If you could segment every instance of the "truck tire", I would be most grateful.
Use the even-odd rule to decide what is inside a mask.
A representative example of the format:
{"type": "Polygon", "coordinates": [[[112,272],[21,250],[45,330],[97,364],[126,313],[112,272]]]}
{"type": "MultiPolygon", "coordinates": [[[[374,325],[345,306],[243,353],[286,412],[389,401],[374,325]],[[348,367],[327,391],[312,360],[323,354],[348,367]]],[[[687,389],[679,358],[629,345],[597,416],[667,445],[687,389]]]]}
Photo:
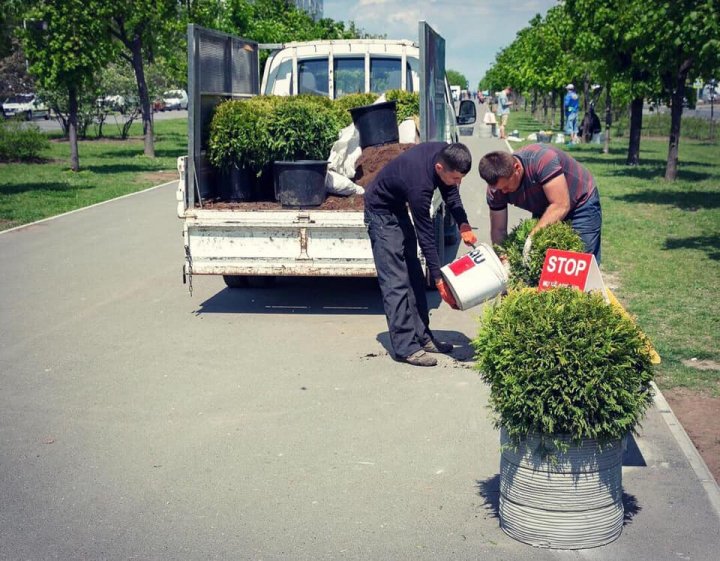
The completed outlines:
{"type": "Polygon", "coordinates": [[[28,121],[32,121],[33,119],[33,114],[32,110],[28,110],[26,114],[26,120],[28,121]]]}
{"type": "Polygon", "coordinates": [[[247,276],[241,275],[223,275],[223,279],[225,283],[228,288],[248,288],[247,276]]]}

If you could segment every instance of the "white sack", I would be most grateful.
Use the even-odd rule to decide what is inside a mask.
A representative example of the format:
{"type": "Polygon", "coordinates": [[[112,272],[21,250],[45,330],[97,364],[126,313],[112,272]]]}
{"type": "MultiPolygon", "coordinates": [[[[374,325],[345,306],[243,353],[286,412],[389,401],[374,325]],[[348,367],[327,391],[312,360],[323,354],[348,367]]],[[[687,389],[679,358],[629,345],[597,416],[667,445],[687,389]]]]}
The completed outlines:
{"type": "Polygon", "coordinates": [[[364,188],[356,184],[350,179],[341,174],[331,170],[327,172],[325,180],[325,186],[328,193],[336,195],[347,196],[355,194],[364,194],[364,188]]]}
{"type": "Polygon", "coordinates": [[[362,152],[359,142],[359,133],[353,124],[351,124],[340,131],[339,138],[333,145],[329,157],[329,170],[338,172],[348,178],[352,179],[355,175],[355,165],[362,152]]]}

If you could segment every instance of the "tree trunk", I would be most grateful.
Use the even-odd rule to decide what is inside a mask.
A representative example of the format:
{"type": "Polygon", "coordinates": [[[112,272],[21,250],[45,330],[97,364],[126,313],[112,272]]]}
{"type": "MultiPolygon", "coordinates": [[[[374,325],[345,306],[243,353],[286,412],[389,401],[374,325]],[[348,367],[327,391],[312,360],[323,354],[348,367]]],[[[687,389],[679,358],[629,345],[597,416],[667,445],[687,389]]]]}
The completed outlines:
{"type": "Polygon", "coordinates": [[[606,87],[606,98],[605,121],[605,135],[603,153],[608,155],[609,151],[610,135],[610,131],[612,123],[612,113],[611,86],[609,82],[606,87]]]}
{"type": "Polygon", "coordinates": [[[671,98],[671,126],[670,130],[668,154],[665,175],[665,179],[669,181],[676,181],[678,172],[679,143],[681,128],[681,118],[683,110],[683,99],[685,95],[685,83],[689,68],[689,64],[683,64],[676,77],[676,81],[674,91],[671,98]]]}
{"type": "Polygon", "coordinates": [[[150,105],[149,93],[145,76],[142,55],[142,42],[140,37],[135,37],[131,44],[132,58],[132,64],[135,74],[142,113],[143,123],[144,145],[144,155],[151,158],[155,158],[154,141],[153,118],[151,103],[150,105]]]}
{"type": "Polygon", "coordinates": [[[69,88],[69,113],[68,124],[70,151],[70,160],[71,170],[75,172],[79,171],[78,133],[77,125],[78,117],[78,105],[77,88],[73,86],[69,88]]]}
{"type": "Polygon", "coordinates": [[[630,123],[629,142],[627,160],[627,165],[639,165],[639,160],[640,145],[642,126],[642,112],[644,97],[636,97],[631,103],[631,112],[630,123]]]}

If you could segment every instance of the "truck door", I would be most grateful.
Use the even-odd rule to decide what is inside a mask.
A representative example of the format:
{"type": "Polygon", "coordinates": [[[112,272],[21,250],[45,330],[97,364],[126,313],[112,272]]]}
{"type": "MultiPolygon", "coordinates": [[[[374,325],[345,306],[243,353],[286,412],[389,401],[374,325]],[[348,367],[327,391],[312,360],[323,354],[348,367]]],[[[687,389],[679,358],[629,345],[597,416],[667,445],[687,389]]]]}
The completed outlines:
{"type": "Polygon", "coordinates": [[[251,97],[259,93],[259,54],[258,43],[191,24],[188,27],[188,157],[186,179],[186,205],[191,208],[198,202],[202,205],[203,199],[216,196],[218,188],[218,180],[216,172],[208,162],[207,155],[210,122],[216,106],[223,101],[230,99],[239,99],[251,97]]]}

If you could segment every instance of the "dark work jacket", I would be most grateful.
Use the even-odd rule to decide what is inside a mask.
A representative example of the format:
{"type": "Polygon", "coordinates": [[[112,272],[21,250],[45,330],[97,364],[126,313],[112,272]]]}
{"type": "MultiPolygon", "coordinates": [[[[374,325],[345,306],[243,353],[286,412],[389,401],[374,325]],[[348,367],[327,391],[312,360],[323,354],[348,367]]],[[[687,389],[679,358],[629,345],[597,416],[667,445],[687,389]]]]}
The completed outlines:
{"type": "Polygon", "coordinates": [[[436,173],[434,167],[440,152],[448,145],[444,142],[429,142],[419,144],[407,150],[385,166],[365,189],[365,209],[371,213],[407,214],[409,206],[417,236],[418,242],[434,280],[441,279],[439,258],[434,237],[434,227],[430,212],[434,189],[439,188],[442,198],[457,224],[467,223],[467,216],[460,197],[458,186],[445,186],[436,173]]]}

